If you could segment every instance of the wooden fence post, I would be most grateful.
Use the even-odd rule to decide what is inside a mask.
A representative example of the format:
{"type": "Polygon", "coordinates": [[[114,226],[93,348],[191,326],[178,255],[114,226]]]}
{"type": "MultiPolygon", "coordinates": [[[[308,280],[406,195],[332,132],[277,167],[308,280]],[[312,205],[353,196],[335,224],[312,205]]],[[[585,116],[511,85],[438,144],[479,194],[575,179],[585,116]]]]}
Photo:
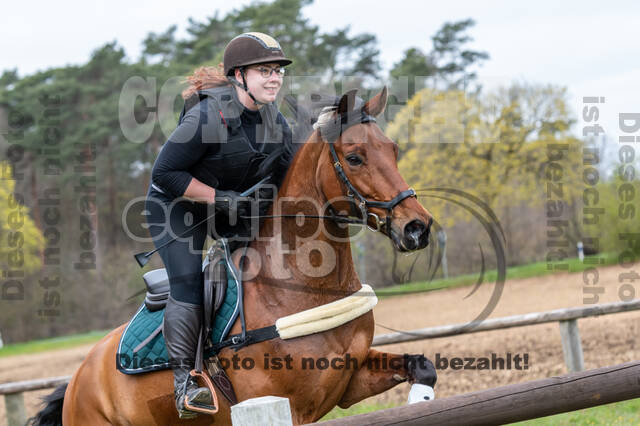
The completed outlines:
{"type": "Polygon", "coordinates": [[[577,320],[573,319],[569,320],[559,321],[560,330],[562,339],[562,344],[565,362],[569,372],[578,372],[584,370],[584,365],[583,354],[577,320]]]}
{"type": "Polygon", "coordinates": [[[292,419],[289,401],[287,398],[272,396],[266,396],[246,400],[231,407],[231,416],[233,426],[252,426],[256,425],[275,426],[292,426],[292,419]]]}
{"type": "Polygon", "coordinates": [[[259,398],[252,398],[235,405],[231,406],[231,423],[235,426],[251,426],[255,425],[276,426],[292,426],[293,422],[291,418],[291,410],[288,399],[277,396],[264,396],[259,398]]]}
{"type": "Polygon", "coordinates": [[[27,420],[25,411],[23,393],[13,393],[5,394],[5,408],[8,426],[24,426],[27,420]]]}

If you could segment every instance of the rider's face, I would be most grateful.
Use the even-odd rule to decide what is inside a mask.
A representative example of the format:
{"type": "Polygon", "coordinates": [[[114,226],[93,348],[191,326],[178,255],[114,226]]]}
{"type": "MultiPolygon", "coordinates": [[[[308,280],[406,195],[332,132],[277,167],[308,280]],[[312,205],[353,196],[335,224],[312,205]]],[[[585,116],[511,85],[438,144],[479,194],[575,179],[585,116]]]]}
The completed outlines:
{"type": "MultiPolygon", "coordinates": [[[[283,82],[283,77],[278,71],[282,68],[276,63],[267,63],[263,64],[254,65],[247,67],[246,74],[245,72],[248,89],[259,102],[267,103],[274,102],[283,82]]],[[[237,80],[241,81],[241,77],[237,80]]]]}

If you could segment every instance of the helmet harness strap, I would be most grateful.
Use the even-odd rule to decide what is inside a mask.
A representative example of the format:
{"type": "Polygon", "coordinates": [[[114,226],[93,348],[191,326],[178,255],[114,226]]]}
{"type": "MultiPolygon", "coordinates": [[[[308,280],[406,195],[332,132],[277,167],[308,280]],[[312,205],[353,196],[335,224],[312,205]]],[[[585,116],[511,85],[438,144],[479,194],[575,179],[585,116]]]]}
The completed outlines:
{"type": "Polygon", "coordinates": [[[267,105],[267,103],[264,103],[257,100],[254,96],[249,90],[247,85],[245,71],[245,67],[239,67],[240,72],[242,77],[242,83],[238,82],[235,78],[236,77],[232,77],[229,79],[233,82],[232,83],[243,89],[250,97],[253,101],[256,106],[267,105]]]}

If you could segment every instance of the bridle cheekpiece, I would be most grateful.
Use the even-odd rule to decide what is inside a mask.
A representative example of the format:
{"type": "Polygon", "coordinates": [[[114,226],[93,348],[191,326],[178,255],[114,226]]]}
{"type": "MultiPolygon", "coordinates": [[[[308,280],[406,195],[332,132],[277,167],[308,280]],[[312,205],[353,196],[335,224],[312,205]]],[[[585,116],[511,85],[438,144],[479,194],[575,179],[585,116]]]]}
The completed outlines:
{"type": "Polygon", "coordinates": [[[417,198],[416,192],[410,188],[399,193],[392,199],[387,201],[370,200],[365,198],[354,186],[349,180],[339,159],[335,147],[335,142],[350,126],[372,122],[376,123],[376,119],[365,111],[364,106],[340,115],[337,111],[332,120],[323,122],[318,128],[323,139],[328,143],[333,163],[333,167],[339,180],[346,188],[346,196],[351,203],[353,217],[347,217],[337,214],[330,207],[330,214],[344,224],[346,218],[353,220],[346,223],[354,223],[363,224],[373,231],[379,232],[383,230],[390,236],[392,210],[406,198],[413,197],[417,198]],[[372,207],[384,209],[389,212],[383,220],[376,214],[368,210],[372,207]],[[373,219],[376,226],[372,227],[368,223],[369,218],[373,219]]]}

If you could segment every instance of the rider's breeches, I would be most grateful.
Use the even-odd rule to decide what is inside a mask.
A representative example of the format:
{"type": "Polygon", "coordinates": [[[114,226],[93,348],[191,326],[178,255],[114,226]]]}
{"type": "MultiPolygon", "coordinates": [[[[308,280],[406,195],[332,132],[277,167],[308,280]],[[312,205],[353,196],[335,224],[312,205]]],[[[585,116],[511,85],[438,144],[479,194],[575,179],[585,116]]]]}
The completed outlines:
{"type": "MultiPolygon", "coordinates": [[[[205,222],[178,239],[158,250],[168,273],[171,297],[177,301],[201,305],[203,298],[202,273],[202,251],[207,233],[207,223],[205,222]]],[[[205,204],[193,202],[185,199],[177,199],[172,201],[169,197],[151,188],[147,196],[145,206],[148,228],[156,248],[184,232],[207,217],[207,208],[205,204]]]]}

